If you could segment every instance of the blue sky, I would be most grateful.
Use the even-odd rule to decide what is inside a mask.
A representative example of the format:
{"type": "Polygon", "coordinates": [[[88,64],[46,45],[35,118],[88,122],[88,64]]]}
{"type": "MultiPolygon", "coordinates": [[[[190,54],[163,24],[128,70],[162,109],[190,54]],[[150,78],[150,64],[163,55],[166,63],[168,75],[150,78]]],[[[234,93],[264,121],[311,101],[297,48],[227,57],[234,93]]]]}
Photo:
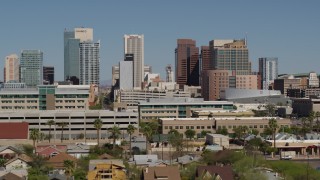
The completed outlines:
{"type": "MultiPolygon", "coordinates": [[[[257,62],[259,57],[279,57],[279,73],[309,72],[314,71],[319,72],[320,43],[320,1],[314,0],[305,1],[287,0],[280,1],[276,0],[264,1],[249,0],[203,1],[173,1],[169,0],[153,1],[149,0],[105,1],[91,0],[68,1],[58,0],[54,1],[30,0],[26,1],[10,0],[2,0],[0,4],[0,56],[2,60],[0,64],[1,72],[4,65],[4,57],[12,53],[20,53],[22,49],[41,49],[44,53],[44,65],[52,65],[56,68],[55,80],[63,80],[63,34],[64,28],[72,29],[76,27],[94,27],[94,40],[101,40],[101,46],[100,53],[101,57],[100,72],[101,80],[111,79],[111,67],[123,59],[123,34],[145,34],[145,64],[152,65],[154,73],[161,73],[161,77],[165,78],[164,69],[167,64],[174,64],[174,50],[176,46],[176,38],[190,38],[197,41],[197,46],[206,45],[213,39],[237,39],[244,38],[247,33],[250,58],[253,64],[253,69],[257,70],[257,62]]],[[[3,73],[0,74],[0,80],[3,80],[3,73]]]]}

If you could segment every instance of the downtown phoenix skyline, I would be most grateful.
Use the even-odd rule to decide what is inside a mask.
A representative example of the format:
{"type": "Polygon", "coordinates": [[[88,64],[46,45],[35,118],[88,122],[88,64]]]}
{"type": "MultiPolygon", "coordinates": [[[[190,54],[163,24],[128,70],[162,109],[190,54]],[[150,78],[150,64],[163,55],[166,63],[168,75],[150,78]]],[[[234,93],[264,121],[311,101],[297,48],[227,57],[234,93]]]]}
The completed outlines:
{"type": "MultiPolygon", "coordinates": [[[[20,56],[21,51],[27,49],[38,49],[44,52],[44,65],[51,65],[55,67],[55,80],[63,80],[63,33],[65,28],[70,29],[77,27],[83,27],[94,28],[94,41],[101,40],[100,59],[100,81],[111,80],[111,68],[124,58],[123,35],[128,34],[144,34],[145,64],[153,66],[153,73],[161,73],[161,79],[165,78],[164,68],[168,64],[174,65],[174,50],[177,45],[177,39],[186,38],[195,40],[198,47],[208,45],[209,41],[215,39],[241,39],[247,36],[250,59],[253,65],[253,70],[257,71],[258,57],[279,57],[279,73],[319,72],[318,60],[320,56],[320,52],[317,44],[320,40],[320,25],[318,21],[320,14],[317,10],[320,4],[318,1],[309,1],[304,3],[297,1],[279,1],[257,2],[248,0],[240,2],[236,1],[220,2],[216,1],[178,2],[162,1],[157,2],[141,1],[133,2],[129,1],[91,2],[81,1],[76,3],[59,1],[51,2],[33,1],[23,2],[15,1],[1,1],[0,16],[2,24],[0,39],[1,44],[0,53],[1,58],[0,69],[3,70],[5,56],[15,53],[20,56]]],[[[3,73],[0,73],[0,79],[3,80],[3,73]]]]}

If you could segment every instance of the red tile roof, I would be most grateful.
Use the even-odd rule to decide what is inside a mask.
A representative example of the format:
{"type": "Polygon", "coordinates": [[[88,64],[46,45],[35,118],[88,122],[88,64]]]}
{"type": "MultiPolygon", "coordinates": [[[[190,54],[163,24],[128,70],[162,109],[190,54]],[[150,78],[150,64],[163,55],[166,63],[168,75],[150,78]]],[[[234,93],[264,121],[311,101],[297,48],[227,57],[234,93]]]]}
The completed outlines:
{"type": "Polygon", "coordinates": [[[28,139],[28,123],[26,122],[1,122],[0,125],[0,139],[28,139]]]}

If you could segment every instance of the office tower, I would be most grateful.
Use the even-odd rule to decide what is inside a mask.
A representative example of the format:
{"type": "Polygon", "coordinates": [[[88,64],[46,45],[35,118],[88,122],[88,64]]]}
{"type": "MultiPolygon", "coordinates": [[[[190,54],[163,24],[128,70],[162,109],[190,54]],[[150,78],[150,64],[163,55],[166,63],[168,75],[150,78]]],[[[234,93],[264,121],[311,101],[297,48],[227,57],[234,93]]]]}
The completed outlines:
{"type": "Polygon", "coordinates": [[[141,89],[143,81],[144,81],[144,35],[124,35],[124,56],[126,56],[126,54],[133,54],[133,88],[136,89],[141,89]]]}
{"type": "Polygon", "coordinates": [[[19,63],[19,59],[17,55],[16,54],[12,54],[8,56],[7,55],[5,59],[5,63],[4,82],[11,82],[9,81],[19,82],[20,73],[19,72],[20,65],[19,63]]]}
{"type": "Polygon", "coordinates": [[[83,85],[88,84],[99,84],[99,76],[100,74],[99,69],[100,57],[99,53],[100,49],[100,42],[93,43],[93,28],[76,28],[72,31],[65,30],[64,35],[64,78],[67,80],[73,79],[74,80],[79,80],[79,84],[83,85]]]}
{"type": "Polygon", "coordinates": [[[263,58],[259,58],[259,73],[261,77],[261,83],[262,89],[269,89],[269,85],[274,82],[274,80],[278,78],[278,58],[272,57],[261,57],[263,58]]]}
{"type": "Polygon", "coordinates": [[[23,50],[21,53],[20,61],[21,75],[21,82],[26,84],[29,87],[34,87],[38,85],[41,85],[43,81],[43,52],[39,50],[23,50]]]}
{"type": "Polygon", "coordinates": [[[310,88],[314,88],[319,87],[319,79],[317,75],[318,74],[314,72],[310,72],[309,74],[308,83],[308,87],[310,88]]]}
{"type": "Polygon", "coordinates": [[[100,64],[100,57],[99,53],[100,49],[100,41],[99,41],[95,43],[91,42],[84,42],[80,43],[80,74],[79,83],[82,85],[87,85],[94,84],[99,85],[99,80],[100,70],[99,71],[100,64]]]}
{"type": "Polygon", "coordinates": [[[211,52],[209,46],[201,46],[201,52],[200,56],[201,62],[201,71],[208,70],[212,69],[211,68],[210,60],[211,58],[210,59],[211,52]]]}
{"type": "Polygon", "coordinates": [[[118,82],[119,84],[118,80],[119,81],[120,72],[119,65],[116,65],[112,66],[112,86],[115,86],[118,82]]]}
{"type": "Polygon", "coordinates": [[[126,61],[121,61],[119,62],[120,76],[119,74],[120,82],[120,89],[127,90],[129,90],[133,88],[133,61],[129,61],[130,60],[126,61]]]}
{"type": "Polygon", "coordinates": [[[195,41],[191,39],[178,39],[177,42],[177,47],[175,50],[175,65],[176,77],[176,81],[180,88],[183,88],[184,85],[194,86],[198,86],[199,84],[199,49],[196,45],[196,41],[195,41]]]}
{"type": "Polygon", "coordinates": [[[249,54],[248,49],[246,44],[246,40],[242,39],[243,40],[213,40],[209,42],[209,47],[210,47],[212,62],[211,60],[211,65],[213,69],[218,70],[231,70],[236,71],[237,76],[238,75],[247,75],[251,74],[251,63],[249,60],[249,54]]]}
{"type": "Polygon", "coordinates": [[[43,77],[44,83],[49,84],[50,84],[50,85],[54,83],[54,67],[52,66],[43,66],[43,77]]]}
{"type": "Polygon", "coordinates": [[[171,65],[172,64],[170,64],[166,66],[166,82],[174,82],[174,74],[173,69],[171,65]]]}

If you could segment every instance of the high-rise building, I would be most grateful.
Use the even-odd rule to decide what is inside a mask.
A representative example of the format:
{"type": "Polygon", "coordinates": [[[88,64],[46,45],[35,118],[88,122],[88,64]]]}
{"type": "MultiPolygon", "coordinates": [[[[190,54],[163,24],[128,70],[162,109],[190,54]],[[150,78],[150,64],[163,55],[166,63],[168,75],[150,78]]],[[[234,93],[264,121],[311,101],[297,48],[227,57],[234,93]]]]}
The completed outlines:
{"type": "Polygon", "coordinates": [[[20,67],[18,55],[14,54],[10,54],[12,55],[6,56],[5,61],[4,83],[5,82],[11,82],[9,81],[19,82],[20,75],[19,70],[20,67]]]}
{"type": "Polygon", "coordinates": [[[212,62],[211,60],[211,65],[213,69],[218,70],[229,70],[236,71],[237,76],[238,75],[247,75],[251,74],[251,63],[249,60],[249,54],[248,49],[246,44],[246,40],[242,39],[243,40],[213,40],[209,42],[209,47],[210,47],[212,62]]]}
{"type": "Polygon", "coordinates": [[[319,79],[317,75],[318,74],[314,72],[310,72],[309,74],[308,83],[308,87],[313,88],[319,87],[319,79]]]}
{"type": "Polygon", "coordinates": [[[120,89],[127,90],[129,90],[133,88],[133,61],[128,60],[126,61],[120,61],[119,64],[120,73],[119,77],[120,81],[120,86],[119,84],[120,89]]]}
{"type": "Polygon", "coordinates": [[[143,81],[144,81],[144,35],[124,35],[124,56],[126,56],[126,54],[132,54],[133,56],[133,88],[136,89],[141,89],[143,81]]]}
{"type": "Polygon", "coordinates": [[[20,61],[21,75],[21,82],[26,84],[29,87],[34,87],[38,85],[42,85],[43,81],[43,52],[39,50],[23,50],[21,53],[20,61]]]}
{"type": "Polygon", "coordinates": [[[54,83],[54,67],[52,66],[43,66],[43,77],[44,83],[51,85],[54,83]]]}
{"type": "Polygon", "coordinates": [[[211,59],[210,55],[211,57],[211,52],[209,46],[201,46],[201,52],[200,56],[201,60],[201,71],[213,69],[211,67],[210,59],[211,59]]]}
{"type": "Polygon", "coordinates": [[[176,81],[180,88],[183,88],[184,85],[195,86],[199,86],[199,49],[196,45],[196,41],[195,41],[191,39],[178,39],[177,42],[177,47],[175,50],[175,65],[176,77],[176,81]]]}
{"type": "Polygon", "coordinates": [[[171,64],[170,64],[166,66],[166,82],[174,82],[174,74],[171,64]]]}
{"type": "Polygon", "coordinates": [[[272,57],[261,57],[263,58],[259,58],[259,74],[261,77],[261,83],[262,89],[266,89],[265,90],[269,89],[269,85],[274,82],[274,80],[278,78],[278,58],[272,57]]]}
{"type": "Polygon", "coordinates": [[[112,86],[115,86],[119,80],[120,72],[120,70],[119,65],[113,65],[112,68],[112,86]]]}
{"type": "Polygon", "coordinates": [[[80,85],[87,85],[94,84],[99,85],[100,77],[100,69],[99,71],[100,63],[100,57],[99,53],[100,49],[100,41],[99,41],[95,43],[93,42],[84,42],[80,43],[80,76],[79,81],[80,85]]]}
{"type": "Polygon", "coordinates": [[[65,30],[64,35],[64,76],[65,80],[75,79],[79,79],[79,84],[83,85],[90,84],[99,84],[99,77],[100,73],[99,69],[100,57],[99,53],[100,49],[100,42],[93,43],[93,28],[76,28],[72,31],[65,30]]]}

